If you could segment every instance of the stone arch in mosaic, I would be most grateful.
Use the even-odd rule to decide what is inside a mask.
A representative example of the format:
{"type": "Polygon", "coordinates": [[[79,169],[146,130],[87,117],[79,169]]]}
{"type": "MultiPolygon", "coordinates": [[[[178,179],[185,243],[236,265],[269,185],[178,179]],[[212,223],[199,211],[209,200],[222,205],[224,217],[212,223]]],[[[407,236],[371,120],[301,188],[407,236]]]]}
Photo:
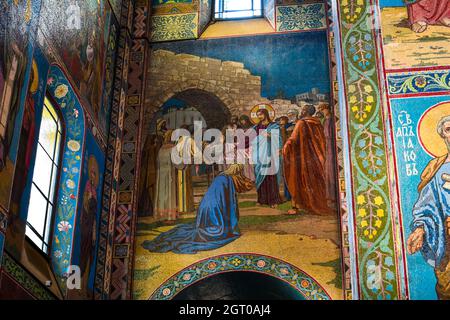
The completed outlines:
{"type": "Polygon", "coordinates": [[[261,77],[250,73],[245,67],[243,63],[231,61],[226,61],[186,54],[178,54],[165,50],[154,50],[151,55],[147,79],[159,79],[154,81],[150,80],[146,88],[146,112],[145,117],[147,129],[153,114],[168,100],[177,94],[190,89],[202,90],[214,95],[224,103],[231,114],[238,115],[249,111],[258,103],[269,103],[268,99],[261,97],[261,77]],[[233,82],[229,79],[238,79],[233,82]]]}
{"type": "Polygon", "coordinates": [[[239,271],[242,272],[255,272],[270,276],[286,282],[299,292],[306,300],[331,300],[331,298],[324,288],[315,279],[305,272],[289,263],[273,257],[258,254],[240,253],[217,256],[205,259],[195,263],[172,276],[167,280],[151,295],[150,300],[170,300],[184,289],[206,278],[222,273],[239,271]]]}
{"type": "Polygon", "coordinates": [[[147,111],[145,120],[146,122],[144,132],[150,132],[155,124],[155,117],[158,116],[158,112],[165,103],[171,99],[175,99],[184,101],[190,106],[194,106],[201,113],[209,128],[214,128],[221,129],[228,123],[232,115],[236,113],[236,108],[233,103],[220,88],[215,93],[207,90],[182,86],[175,92],[167,92],[162,94],[157,104],[155,103],[151,112],[147,111]]]}

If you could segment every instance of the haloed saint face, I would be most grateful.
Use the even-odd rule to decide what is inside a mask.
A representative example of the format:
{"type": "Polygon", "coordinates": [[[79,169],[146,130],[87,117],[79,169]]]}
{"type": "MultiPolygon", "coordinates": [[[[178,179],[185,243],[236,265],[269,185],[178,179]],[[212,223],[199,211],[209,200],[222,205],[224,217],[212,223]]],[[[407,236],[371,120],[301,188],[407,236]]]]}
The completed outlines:
{"type": "Polygon", "coordinates": [[[448,122],[445,122],[442,128],[442,136],[446,143],[448,148],[450,148],[450,121],[446,121],[448,122]]]}
{"type": "Polygon", "coordinates": [[[258,119],[261,121],[261,122],[266,120],[266,116],[264,112],[259,111],[257,114],[258,119]]]}

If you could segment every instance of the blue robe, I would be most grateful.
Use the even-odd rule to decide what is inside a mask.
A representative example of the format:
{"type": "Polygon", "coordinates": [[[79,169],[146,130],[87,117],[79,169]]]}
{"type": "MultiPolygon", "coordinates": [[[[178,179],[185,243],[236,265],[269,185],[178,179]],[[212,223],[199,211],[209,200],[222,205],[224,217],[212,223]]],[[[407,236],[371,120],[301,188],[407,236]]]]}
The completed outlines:
{"type": "Polygon", "coordinates": [[[418,200],[413,209],[413,213],[414,219],[411,227],[412,231],[419,227],[423,227],[425,232],[424,243],[421,251],[427,263],[434,267],[439,265],[445,253],[446,248],[445,221],[450,215],[450,190],[443,188],[444,182],[441,175],[445,173],[450,174],[450,163],[444,163],[434,176],[432,180],[425,186],[421,192],[418,200]]]}
{"type": "Polygon", "coordinates": [[[255,182],[257,189],[262,185],[267,175],[277,175],[278,183],[280,183],[279,168],[280,170],[280,158],[278,153],[283,145],[279,124],[272,122],[265,128],[260,125],[256,125],[253,129],[257,131],[258,136],[252,141],[252,159],[254,164],[255,182]],[[264,129],[272,136],[269,138],[265,137],[264,135],[260,134],[259,129],[264,129]],[[271,143],[271,139],[278,139],[278,150],[275,149],[276,145],[272,146],[271,143]]]}
{"type": "Polygon", "coordinates": [[[152,252],[167,252],[171,251],[175,253],[186,254],[194,254],[200,251],[212,250],[217,249],[235,240],[240,237],[238,225],[239,214],[237,197],[233,180],[230,176],[224,175],[218,175],[214,180],[204,196],[197,211],[196,223],[184,224],[180,225],[167,232],[163,233],[153,240],[146,241],[142,244],[144,248],[152,252]]]}

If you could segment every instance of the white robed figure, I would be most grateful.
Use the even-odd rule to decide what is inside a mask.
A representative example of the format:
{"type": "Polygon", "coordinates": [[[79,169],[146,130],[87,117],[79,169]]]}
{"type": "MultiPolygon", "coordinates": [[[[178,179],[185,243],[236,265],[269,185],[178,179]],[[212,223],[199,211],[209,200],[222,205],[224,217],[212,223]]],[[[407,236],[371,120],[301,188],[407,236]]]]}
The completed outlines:
{"type": "Polygon", "coordinates": [[[177,182],[176,170],[172,162],[171,156],[172,150],[175,146],[175,145],[171,143],[171,139],[172,131],[170,130],[165,133],[163,144],[158,153],[157,162],[157,177],[155,195],[154,216],[157,220],[166,221],[173,221],[178,218],[177,197],[176,180],[177,182]]]}

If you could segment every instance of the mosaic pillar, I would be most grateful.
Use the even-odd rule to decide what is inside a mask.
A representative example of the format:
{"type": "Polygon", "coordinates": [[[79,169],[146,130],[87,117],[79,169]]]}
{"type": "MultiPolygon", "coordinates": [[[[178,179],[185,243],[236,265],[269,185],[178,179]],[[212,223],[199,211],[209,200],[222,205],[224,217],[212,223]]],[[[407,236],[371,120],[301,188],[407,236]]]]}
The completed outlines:
{"type": "Polygon", "coordinates": [[[344,156],[343,135],[345,135],[345,128],[342,127],[342,116],[340,107],[339,96],[338,67],[338,57],[335,34],[336,18],[333,14],[333,5],[331,0],[327,0],[326,4],[328,37],[329,55],[331,75],[331,85],[332,99],[331,104],[333,111],[335,121],[336,151],[336,169],[338,181],[339,202],[340,204],[339,211],[341,238],[342,274],[343,279],[342,283],[343,295],[344,299],[352,299],[351,263],[350,258],[349,235],[348,209],[346,204],[348,200],[345,179],[346,173],[346,169],[344,165],[344,156]]]}
{"type": "Polygon", "coordinates": [[[101,232],[96,280],[96,299],[131,299],[134,241],[134,230],[137,214],[137,197],[136,193],[138,182],[139,142],[140,144],[144,80],[145,59],[148,43],[146,38],[148,31],[149,1],[141,1],[131,2],[124,1],[121,12],[121,25],[112,112],[111,126],[107,154],[107,164],[105,179],[101,232]]]}
{"type": "Polygon", "coordinates": [[[118,163],[120,163],[121,137],[121,133],[123,129],[123,117],[125,102],[126,81],[128,72],[129,46],[129,31],[128,27],[129,15],[129,7],[130,3],[125,2],[121,5],[119,18],[120,27],[116,59],[116,64],[114,80],[113,95],[108,143],[106,153],[106,163],[104,181],[104,185],[100,231],[98,253],[95,282],[95,299],[108,299],[111,282],[112,262],[113,238],[115,215],[117,200],[118,170],[118,163]]]}
{"type": "Polygon", "coordinates": [[[337,34],[336,40],[339,58],[341,113],[343,117],[343,134],[345,166],[350,170],[346,177],[347,191],[350,196],[347,198],[348,218],[348,233],[353,290],[350,299],[401,299],[399,267],[395,243],[398,241],[394,233],[393,204],[390,197],[389,152],[385,135],[385,125],[383,112],[384,96],[383,86],[380,80],[382,73],[381,62],[378,57],[379,41],[379,30],[376,18],[377,3],[369,0],[342,0],[333,2],[333,13],[339,22],[335,27],[337,34]]]}

